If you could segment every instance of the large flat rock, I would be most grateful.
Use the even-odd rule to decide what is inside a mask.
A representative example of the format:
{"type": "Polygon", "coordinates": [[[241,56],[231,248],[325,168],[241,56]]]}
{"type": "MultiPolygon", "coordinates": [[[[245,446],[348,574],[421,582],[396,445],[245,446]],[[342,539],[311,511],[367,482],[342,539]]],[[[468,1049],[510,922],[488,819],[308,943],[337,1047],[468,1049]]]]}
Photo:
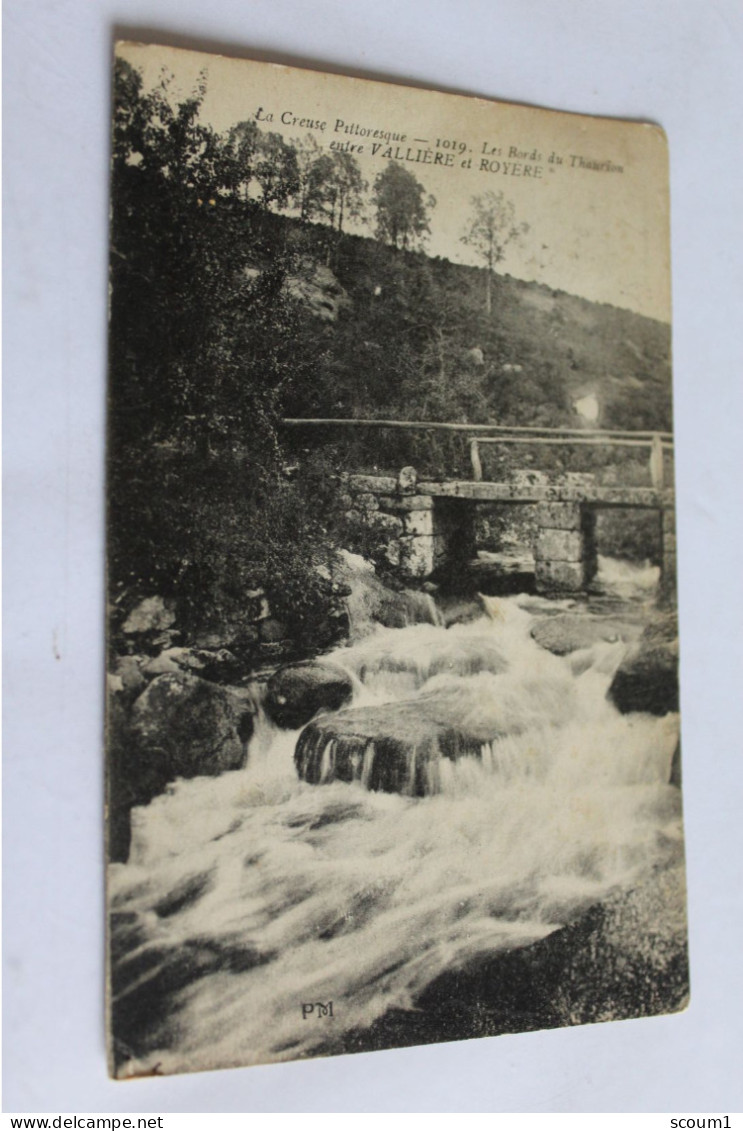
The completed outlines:
{"type": "Polygon", "coordinates": [[[300,778],[311,784],[321,784],[333,781],[359,782],[370,790],[422,796],[438,792],[440,787],[440,762],[442,758],[456,759],[466,756],[480,757],[483,743],[496,735],[467,733],[452,707],[414,699],[375,707],[357,708],[319,719],[308,725],[299,737],[295,754],[295,761],[300,778]]]}
{"type": "MultiPolygon", "coordinates": [[[[395,792],[419,797],[437,793],[444,787],[447,765],[465,758],[488,759],[490,772],[540,774],[549,755],[548,750],[535,751],[522,767],[500,766],[496,739],[521,732],[533,722],[522,696],[515,695],[508,677],[484,672],[465,678],[442,675],[433,678],[422,693],[399,701],[348,709],[313,720],[300,734],[295,751],[295,763],[300,779],[316,785],[337,781],[358,782],[371,791],[395,792]]],[[[571,700],[562,687],[557,687],[543,709],[556,721],[565,721],[572,709],[571,700]]]]}
{"type": "Polygon", "coordinates": [[[641,634],[642,630],[641,626],[615,618],[580,614],[566,613],[539,619],[531,630],[531,637],[542,647],[557,655],[564,655],[587,648],[601,642],[613,643],[618,641],[635,642],[641,634]]]}

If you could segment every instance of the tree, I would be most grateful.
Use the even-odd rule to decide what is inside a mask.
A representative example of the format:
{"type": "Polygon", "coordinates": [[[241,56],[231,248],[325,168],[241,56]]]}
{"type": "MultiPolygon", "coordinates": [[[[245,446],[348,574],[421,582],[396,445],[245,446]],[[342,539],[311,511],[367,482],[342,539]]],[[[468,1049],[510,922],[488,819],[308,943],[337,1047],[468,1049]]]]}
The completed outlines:
{"type": "Polygon", "coordinates": [[[519,240],[530,229],[526,223],[516,224],[514,205],[506,199],[503,192],[489,190],[471,199],[473,214],[466,231],[461,237],[461,242],[471,247],[477,256],[485,262],[486,274],[486,314],[490,316],[492,307],[492,277],[495,266],[505,258],[505,250],[508,245],[519,240]]]}
{"type": "Polygon", "coordinates": [[[296,195],[299,188],[299,171],[296,152],[293,146],[285,141],[280,133],[273,132],[260,135],[254,172],[254,176],[260,187],[262,205],[267,208],[283,208],[290,198],[296,195]]]}
{"type": "Polygon", "coordinates": [[[363,213],[363,195],[367,189],[367,182],[363,180],[358,163],[352,155],[344,152],[333,152],[333,168],[327,197],[331,218],[331,226],[337,227],[339,235],[343,232],[344,221],[349,218],[359,220],[363,213]]]}
{"type": "Polygon", "coordinates": [[[335,163],[332,155],[324,153],[314,136],[309,134],[303,143],[297,138],[292,143],[296,151],[298,170],[298,187],[296,195],[296,204],[299,209],[301,219],[306,221],[325,220],[329,213],[335,190],[332,183],[335,171],[335,163]]]}
{"type": "Polygon", "coordinates": [[[237,192],[242,189],[244,199],[248,201],[250,184],[254,177],[254,168],[260,141],[261,131],[254,120],[248,120],[237,123],[229,132],[227,139],[227,146],[233,159],[234,183],[234,191],[237,192]]]}
{"type": "Polygon", "coordinates": [[[391,161],[374,181],[373,201],[377,211],[377,221],[376,232],[377,238],[398,248],[407,249],[420,243],[429,232],[428,212],[437,203],[432,195],[426,196],[424,187],[413,175],[397,162],[391,161]]]}
{"type": "Polygon", "coordinates": [[[113,591],[176,597],[185,626],[226,620],[238,625],[245,609],[244,590],[264,584],[277,614],[289,605],[299,626],[327,615],[327,598],[313,565],[326,552],[321,516],[302,485],[284,482],[278,428],[287,389],[316,371],[319,347],[314,338],[299,351],[304,312],[284,284],[297,270],[297,255],[274,235],[282,227],[253,200],[240,200],[239,186],[252,189],[253,169],[266,207],[280,203],[290,182],[285,171],[260,180],[260,161],[270,150],[248,122],[226,141],[200,121],[204,82],[184,101],[176,102],[166,78],[154,91],[144,92],[141,76],[122,60],[116,70],[112,184],[109,451],[110,510],[109,567],[113,591]]]}
{"type": "Polygon", "coordinates": [[[279,133],[272,132],[264,133],[252,119],[238,123],[229,130],[224,147],[232,165],[231,191],[242,196],[246,202],[251,199],[251,185],[256,185],[259,191],[259,202],[266,208],[282,208],[299,190],[300,173],[296,150],[293,144],[287,143],[279,133]]]}

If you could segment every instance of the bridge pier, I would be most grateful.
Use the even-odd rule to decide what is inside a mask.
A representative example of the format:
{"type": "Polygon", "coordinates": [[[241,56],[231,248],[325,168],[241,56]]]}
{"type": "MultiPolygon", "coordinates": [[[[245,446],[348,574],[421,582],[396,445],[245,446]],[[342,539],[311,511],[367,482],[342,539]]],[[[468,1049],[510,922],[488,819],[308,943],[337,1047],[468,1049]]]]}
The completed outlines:
{"type": "Polygon", "coordinates": [[[436,533],[434,517],[434,501],[431,497],[412,494],[395,496],[388,495],[379,497],[380,511],[396,518],[401,525],[394,542],[388,545],[388,560],[399,567],[400,572],[404,577],[422,579],[429,577],[434,570],[438,559],[447,551],[436,533]]]}
{"type": "Polygon", "coordinates": [[[595,529],[595,514],[591,508],[578,502],[542,502],[537,505],[537,535],[535,549],[535,580],[537,592],[544,593],[558,592],[573,593],[583,592],[595,575],[597,567],[597,559],[595,529]]]}
{"type": "Polygon", "coordinates": [[[662,542],[661,598],[672,603],[676,585],[676,549],[672,491],[650,488],[595,485],[591,477],[580,475],[555,484],[530,472],[512,483],[419,481],[414,468],[404,468],[397,477],[354,474],[344,476],[348,510],[345,518],[372,542],[369,552],[405,580],[424,580],[436,572],[447,572],[454,578],[476,554],[475,517],[478,504],[530,504],[536,507],[537,527],[534,549],[536,590],[545,594],[580,594],[588,588],[597,571],[596,511],[608,507],[649,509],[658,512],[662,542]]]}

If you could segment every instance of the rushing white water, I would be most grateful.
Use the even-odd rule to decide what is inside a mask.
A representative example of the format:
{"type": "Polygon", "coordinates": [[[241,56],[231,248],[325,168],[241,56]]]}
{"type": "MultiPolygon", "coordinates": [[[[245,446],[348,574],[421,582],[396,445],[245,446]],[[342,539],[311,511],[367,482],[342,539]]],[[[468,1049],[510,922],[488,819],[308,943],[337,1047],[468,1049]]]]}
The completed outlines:
{"type": "Polygon", "coordinates": [[[597,583],[606,590],[626,599],[632,599],[647,594],[658,585],[660,578],[660,568],[647,561],[641,566],[625,560],[598,555],[597,583]]]}
{"type": "Polygon", "coordinates": [[[114,962],[117,1003],[126,1019],[156,1000],[167,1021],[129,1029],[142,1038],[120,1037],[124,1073],[164,1072],[286,1059],[309,1054],[324,1039],[373,1022],[390,1006],[409,1007],[418,993],[443,971],[540,939],[616,889],[626,889],[680,851],[678,791],[666,784],[678,731],[678,717],[620,716],[605,694],[626,645],[604,642],[562,659],[540,648],[529,635],[534,615],[551,611],[544,600],[488,599],[481,619],[447,629],[430,623],[377,631],[331,657],[355,676],[355,705],[372,706],[414,698],[455,697],[467,725],[487,728],[496,717],[499,737],[482,748],[480,758],[441,759],[441,792],[424,798],[369,792],[356,782],[312,786],[299,781],[293,762],[297,732],[278,731],[261,716],[245,770],[176,783],[144,809],[134,810],[130,861],[111,866],[110,891],[122,957],[114,962]],[[333,1017],[324,1023],[302,1016],[302,1003],[333,1001],[333,1017]]]}

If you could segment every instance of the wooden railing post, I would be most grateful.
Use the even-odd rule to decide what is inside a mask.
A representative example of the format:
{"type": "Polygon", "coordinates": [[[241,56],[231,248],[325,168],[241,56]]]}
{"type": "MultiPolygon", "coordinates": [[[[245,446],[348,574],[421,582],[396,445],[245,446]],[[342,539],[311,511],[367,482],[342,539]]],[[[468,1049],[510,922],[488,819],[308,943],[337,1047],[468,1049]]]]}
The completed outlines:
{"type": "Polygon", "coordinates": [[[475,438],[470,438],[470,456],[473,473],[473,478],[476,483],[482,481],[482,467],[479,450],[479,441],[475,438]]]}
{"type": "Polygon", "coordinates": [[[662,490],[664,486],[664,453],[662,440],[660,434],[655,433],[652,438],[650,453],[650,469],[651,483],[654,489],[658,490],[662,490]]]}

